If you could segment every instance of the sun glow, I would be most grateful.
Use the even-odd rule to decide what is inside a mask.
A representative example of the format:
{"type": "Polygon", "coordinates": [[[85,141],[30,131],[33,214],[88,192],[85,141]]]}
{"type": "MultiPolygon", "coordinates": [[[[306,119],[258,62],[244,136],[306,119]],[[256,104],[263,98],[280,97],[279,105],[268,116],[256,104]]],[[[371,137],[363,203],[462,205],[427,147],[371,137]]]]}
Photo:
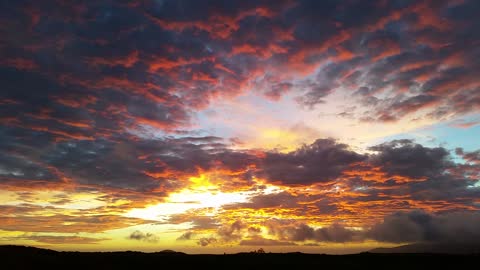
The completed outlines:
{"type": "Polygon", "coordinates": [[[300,143],[303,137],[301,134],[297,134],[296,132],[285,129],[275,128],[262,128],[257,130],[254,138],[247,139],[246,145],[253,147],[268,149],[275,149],[282,152],[288,152],[294,150],[300,143]]]}
{"type": "Polygon", "coordinates": [[[135,208],[126,213],[124,216],[144,219],[149,220],[164,221],[173,215],[177,214],[181,214],[191,210],[208,209],[210,214],[215,215],[221,210],[222,206],[232,204],[249,202],[252,197],[261,194],[270,194],[282,192],[283,189],[274,185],[265,183],[259,179],[255,179],[258,185],[263,187],[259,190],[255,190],[223,192],[218,184],[212,183],[210,174],[203,173],[198,176],[193,176],[188,178],[190,184],[178,192],[170,193],[164,202],[142,208],[135,208]]]}
{"type": "Polygon", "coordinates": [[[191,184],[189,185],[188,189],[194,190],[198,192],[201,191],[214,190],[218,188],[218,186],[211,183],[210,178],[206,175],[208,174],[201,174],[200,176],[196,177],[190,177],[189,180],[191,184]]]}
{"type": "Polygon", "coordinates": [[[148,220],[163,220],[168,219],[171,215],[180,214],[190,210],[206,208],[213,208],[214,213],[223,205],[235,203],[247,202],[252,192],[223,192],[219,191],[219,186],[211,183],[207,174],[201,174],[201,176],[189,178],[191,184],[187,187],[176,193],[172,193],[166,198],[164,202],[144,208],[139,208],[133,209],[124,216],[131,217],[140,218],[148,220]]]}

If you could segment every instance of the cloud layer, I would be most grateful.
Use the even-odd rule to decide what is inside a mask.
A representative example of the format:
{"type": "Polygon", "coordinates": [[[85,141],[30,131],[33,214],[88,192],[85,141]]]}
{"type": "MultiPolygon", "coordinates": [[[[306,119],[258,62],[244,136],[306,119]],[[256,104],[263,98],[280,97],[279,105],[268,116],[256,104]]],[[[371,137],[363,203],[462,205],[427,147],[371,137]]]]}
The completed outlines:
{"type": "MultiPolygon", "coordinates": [[[[184,226],[177,236],[179,242],[209,246],[235,243],[241,245],[289,246],[357,242],[368,240],[396,243],[411,242],[480,242],[474,227],[478,227],[480,160],[479,150],[424,143],[409,139],[383,140],[363,148],[321,135],[314,141],[290,150],[244,147],[234,132],[225,128],[209,130],[208,125],[222,125],[208,117],[207,112],[220,114],[211,107],[221,101],[235,102],[237,98],[254,97],[251,106],[242,110],[276,113],[272,104],[294,104],[300,119],[306,114],[339,109],[336,120],[349,119],[353,125],[385,125],[426,121],[445,121],[478,114],[480,107],[479,1],[317,1],[309,0],[281,1],[164,1],[147,0],[123,1],[23,1],[0,4],[0,228],[20,240],[54,244],[65,242],[92,244],[109,239],[95,234],[146,224],[184,226]],[[175,213],[159,219],[155,212],[148,219],[128,215],[132,210],[163,204],[182,205],[174,207],[175,213]],[[211,198],[218,194],[241,200],[221,202],[216,206],[191,208],[203,199],[194,197],[202,192],[211,198]],[[186,193],[195,199],[171,202],[172,196],[186,193]],[[175,212],[186,204],[187,211],[175,212]],[[76,233],[93,234],[80,237],[76,233]]],[[[157,233],[131,230],[124,234],[131,240],[140,240],[147,244],[162,242],[157,233]]],[[[258,119],[251,119],[246,131],[269,126],[258,119]]],[[[451,124],[463,128],[471,128],[477,124],[475,119],[451,124]]]]}

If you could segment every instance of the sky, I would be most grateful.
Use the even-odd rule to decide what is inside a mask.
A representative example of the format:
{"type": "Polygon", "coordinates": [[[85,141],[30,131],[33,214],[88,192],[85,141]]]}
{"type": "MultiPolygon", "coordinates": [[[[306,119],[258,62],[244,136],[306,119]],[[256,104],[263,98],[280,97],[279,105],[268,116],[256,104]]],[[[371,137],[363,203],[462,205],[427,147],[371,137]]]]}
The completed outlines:
{"type": "Polygon", "coordinates": [[[349,253],[413,243],[439,243],[480,244],[480,54],[480,0],[433,1],[383,0],[362,1],[298,0],[255,1],[117,0],[87,1],[39,0],[0,1],[0,244],[28,245],[59,250],[99,251],[116,250],[155,251],[169,249],[191,253],[231,253],[262,248],[271,252],[349,253]]]}

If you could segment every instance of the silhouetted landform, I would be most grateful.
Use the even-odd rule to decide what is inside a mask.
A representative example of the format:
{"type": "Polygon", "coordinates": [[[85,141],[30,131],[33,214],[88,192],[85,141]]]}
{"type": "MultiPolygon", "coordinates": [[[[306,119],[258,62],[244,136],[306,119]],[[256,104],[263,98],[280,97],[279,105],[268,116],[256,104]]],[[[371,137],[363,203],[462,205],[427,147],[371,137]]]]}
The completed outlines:
{"type": "Polygon", "coordinates": [[[480,246],[477,244],[463,244],[441,243],[419,243],[417,244],[412,244],[395,247],[389,248],[379,248],[373,249],[368,252],[372,253],[420,253],[443,254],[480,254],[480,246]]]}
{"type": "Polygon", "coordinates": [[[159,252],[154,252],[157,254],[161,254],[176,255],[186,255],[185,253],[181,252],[179,252],[171,250],[164,250],[159,252]]]}
{"type": "Polygon", "coordinates": [[[308,254],[298,252],[290,253],[242,253],[222,255],[205,254],[201,255],[190,255],[170,250],[151,253],[146,253],[133,251],[117,252],[60,252],[52,250],[20,246],[0,246],[1,269],[84,269],[88,270],[99,269],[207,269],[285,269],[285,267],[297,270],[309,268],[314,269],[427,269],[440,266],[444,269],[450,267],[460,269],[478,263],[480,255],[463,255],[455,254],[445,255],[426,253],[418,254],[387,254],[366,252],[358,254],[344,255],[308,254]]]}

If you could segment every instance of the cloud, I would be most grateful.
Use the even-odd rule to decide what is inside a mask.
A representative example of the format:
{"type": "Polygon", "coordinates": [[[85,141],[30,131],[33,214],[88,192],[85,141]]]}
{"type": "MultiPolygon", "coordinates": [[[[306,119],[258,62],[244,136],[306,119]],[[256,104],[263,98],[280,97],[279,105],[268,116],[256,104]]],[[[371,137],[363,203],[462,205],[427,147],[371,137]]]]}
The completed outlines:
{"type": "Polygon", "coordinates": [[[468,121],[467,121],[463,119],[459,119],[454,121],[450,124],[450,125],[454,127],[466,129],[468,129],[472,127],[476,126],[480,123],[478,120],[468,121]]]}
{"type": "Polygon", "coordinates": [[[25,237],[25,239],[33,240],[37,242],[51,244],[66,244],[64,243],[73,244],[97,244],[102,241],[109,240],[111,239],[106,238],[94,238],[90,237],[70,236],[56,236],[38,235],[35,235],[31,236],[25,237]]]}
{"type": "Polygon", "coordinates": [[[447,169],[453,165],[449,153],[445,148],[439,147],[431,148],[425,147],[410,140],[396,140],[371,147],[368,149],[377,153],[370,158],[370,162],[375,166],[380,166],[391,175],[401,175],[413,178],[438,176],[443,173],[447,169]]]}
{"type": "Polygon", "coordinates": [[[34,241],[39,243],[50,244],[99,244],[99,242],[112,239],[107,238],[84,237],[73,234],[74,235],[49,235],[35,234],[25,233],[19,236],[6,236],[0,237],[0,240],[10,242],[18,240],[23,240],[34,241]]]}
{"type": "Polygon", "coordinates": [[[56,175],[54,170],[49,169],[48,167],[42,166],[42,163],[29,162],[27,158],[20,155],[6,155],[6,153],[1,153],[0,158],[0,180],[6,180],[10,179],[20,180],[24,179],[31,180],[62,182],[58,175],[56,175]]]}
{"type": "Polygon", "coordinates": [[[133,218],[129,218],[116,215],[111,215],[101,214],[90,216],[82,215],[74,212],[69,215],[63,214],[56,214],[48,216],[34,215],[25,215],[19,214],[23,207],[19,207],[13,216],[4,215],[0,216],[0,229],[7,231],[39,232],[74,233],[84,232],[91,233],[101,232],[109,230],[123,228],[136,225],[145,224],[145,220],[133,218]]]}
{"type": "MultiPolygon", "coordinates": [[[[438,121],[478,113],[480,108],[479,19],[480,6],[477,1],[350,1],[346,2],[303,0],[293,1],[238,1],[233,3],[165,0],[103,3],[92,1],[65,5],[43,0],[41,4],[18,1],[2,6],[0,78],[0,188],[17,194],[22,205],[1,205],[0,229],[40,232],[96,232],[141,224],[147,221],[112,214],[161,202],[171,194],[189,186],[191,177],[204,175],[223,192],[239,190],[254,192],[249,201],[222,207],[222,211],[244,213],[257,209],[284,219],[291,216],[310,218],[291,225],[281,242],[306,241],[345,242],[359,240],[358,232],[349,229],[350,225],[370,223],[388,217],[375,231],[375,238],[402,242],[394,228],[398,222],[416,242],[426,240],[423,225],[416,221],[416,216],[429,215],[441,232],[444,226],[460,230],[459,225],[438,213],[478,209],[479,152],[459,149],[455,153],[466,162],[456,162],[445,147],[428,147],[410,140],[395,140],[370,147],[367,154],[353,150],[350,146],[331,139],[319,139],[288,153],[232,147],[228,140],[210,134],[230,134],[221,130],[204,130],[201,112],[219,100],[231,99],[248,92],[259,94],[255,98],[276,102],[292,99],[308,110],[336,107],[343,109],[337,115],[351,121],[388,123],[415,120],[438,121]],[[34,209],[27,193],[37,190],[80,190],[103,194],[99,200],[108,205],[85,213],[74,210],[68,214],[57,209],[66,203],[34,209]],[[278,184],[289,191],[268,194],[258,185],[278,184]],[[389,217],[389,213],[416,208],[435,214],[407,214],[389,217]],[[308,224],[312,221],[329,225],[319,229],[308,224]],[[332,217],[352,222],[338,225],[332,217]],[[54,212],[49,216],[36,214],[47,210],[54,212]]],[[[234,215],[227,218],[188,215],[172,215],[168,221],[174,224],[192,222],[192,232],[214,230],[215,237],[203,237],[197,242],[202,246],[224,241],[254,241],[272,244],[274,240],[251,237],[260,222],[253,224],[234,215]]],[[[302,133],[318,136],[314,131],[293,127],[302,133]]],[[[53,243],[61,238],[39,238],[53,243]]],[[[475,122],[464,122],[460,126],[472,126],[475,122]]],[[[450,238],[443,232],[438,238],[450,238]]]]}
{"type": "MultiPolygon", "coordinates": [[[[252,218],[252,222],[266,226],[272,234],[289,241],[304,241],[311,240],[339,242],[362,241],[365,236],[361,231],[349,229],[360,224],[370,224],[374,221],[382,220],[385,216],[400,210],[419,209],[432,213],[478,210],[478,198],[480,190],[475,187],[480,171],[476,163],[455,163],[450,151],[442,147],[427,147],[410,140],[395,140],[370,147],[370,154],[359,154],[354,152],[353,156],[361,157],[360,161],[352,163],[347,158],[344,164],[340,158],[337,166],[339,170],[337,175],[327,182],[303,182],[288,186],[289,190],[272,193],[258,193],[250,197],[248,202],[244,202],[224,205],[222,208],[227,211],[226,215],[250,215],[251,211],[261,211],[268,216],[274,216],[287,222],[286,224],[252,218]],[[289,220],[293,216],[301,217],[332,225],[314,229],[308,222],[299,223],[289,220]],[[337,225],[338,219],[349,220],[348,224],[337,225]]],[[[309,158],[321,167],[328,162],[317,163],[317,155],[300,155],[301,149],[285,154],[273,153],[282,157],[299,158],[304,164],[308,164],[309,158]]],[[[235,230],[227,226],[225,231],[232,232],[237,240],[246,235],[244,230],[235,230]]],[[[279,178],[275,180],[267,178],[271,182],[284,184],[289,174],[278,174],[279,178]]],[[[277,159],[279,167],[285,167],[285,159],[277,159]]],[[[330,156],[325,151],[322,158],[335,157],[335,151],[330,156]]],[[[464,155],[462,149],[457,149],[457,154],[464,155]]],[[[259,173],[265,173],[263,167],[259,166],[259,173]]],[[[337,146],[333,142],[330,146],[337,146]]],[[[264,158],[268,158],[268,151],[264,158]]],[[[251,225],[244,224],[244,228],[251,225]]]]}
{"type": "Polygon", "coordinates": [[[128,236],[128,239],[142,241],[148,242],[155,243],[159,241],[159,238],[155,235],[151,233],[145,233],[138,230],[137,230],[133,232],[128,236]]]}
{"type": "Polygon", "coordinates": [[[476,164],[479,164],[480,162],[480,150],[478,150],[470,152],[466,152],[461,148],[456,148],[455,151],[456,154],[460,156],[466,161],[476,164]]]}
{"type": "Polygon", "coordinates": [[[228,224],[221,227],[217,230],[217,233],[220,238],[225,241],[230,241],[240,239],[242,238],[242,233],[246,228],[247,230],[247,225],[243,222],[239,220],[238,220],[234,222],[228,225],[228,224]]]}
{"type": "Polygon", "coordinates": [[[357,242],[364,241],[363,232],[360,230],[355,230],[348,228],[341,224],[335,222],[327,226],[319,227],[321,228],[313,227],[305,223],[293,222],[288,222],[285,220],[275,220],[273,219],[265,224],[269,230],[269,234],[275,236],[279,239],[294,242],[306,242],[310,241],[317,242],[330,242],[334,243],[357,242]]]}
{"type": "MultiPolygon", "coordinates": [[[[178,177],[197,175],[202,171],[212,170],[237,172],[238,183],[249,181],[247,176],[242,178],[242,172],[247,172],[249,166],[256,163],[256,157],[244,152],[227,149],[225,144],[217,137],[190,137],[132,140],[127,136],[118,137],[114,140],[99,138],[94,140],[64,141],[58,142],[52,141],[50,135],[44,136],[29,130],[14,128],[5,128],[0,135],[4,140],[0,158],[3,162],[0,166],[0,181],[7,181],[12,185],[18,185],[22,183],[28,183],[33,181],[54,182],[67,182],[85,185],[141,191],[152,191],[157,190],[158,195],[182,186],[181,182],[175,181],[178,177]]],[[[234,188],[227,184],[224,188],[234,188]]]]}
{"type": "Polygon", "coordinates": [[[197,242],[197,244],[203,247],[217,243],[217,239],[212,237],[204,237],[200,238],[197,242]]]}
{"type": "Polygon", "coordinates": [[[190,240],[191,240],[194,235],[195,237],[195,233],[193,232],[190,231],[183,233],[181,236],[176,239],[177,241],[190,240]]]}
{"type": "Polygon", "coordinates": [[[267,152],[265,157],[262,161],[262,172],[269,181],[290,185],[303,184],[303,185],[321,182],[327,182],[332,181],[337,177],[351,164],[365,160],[365,156],[349,150],[347,145],[339,143],[332,139],[319,139],[310,145],[306,145],[296,150],[286,154],[271,152],[267,152]]]}
{"type": "Polygon", "coordinates": [[[192,229],[197,229],[201,230],[208,229],[214,229],[218,227],[219,225],[217,220],[215,217],[207,216],[202,216],[195,212],[186,212],[188,213],[171,215],[169,219],[166,222],[169,224],[179,224],[189,222],[193,225],[192,229]]]}
{"type": "Polygon", "coordinates": [[[307,1],[273,3],[266,1],[200,6],[194,1],[179,3],[164,0],[161,5],[156,2],[143,2],[136,5],[113,4],[108,6],[89,3],[71,6],[14,4],[7,8],[15,17],[5,16],[4,20],[13,22],[17,17],[26,22],[2,30],[8,38],[1,41],[7,57],[1,62],[0,76],[4,87],[0,100],[13,101],[2,106],[2,115],[17,118],[17,125],[34,127],[63,139],[86,139],[109,133],[122,133],[131,128],[137,129],[144,125],[170,132],[190,125],[195,110],[206,107],[212,99],[233,97],[255,85],[270,99],[276,100],[295,90],[299,102],[309,107],[325,102],[325,97],[337,91],[367,87],[382,104],[368,109],[366,115],[357,117],[376,121],[395,120],[424,109],[430,110],[430,117],[438,117],[447,113],[464,114],[478,110],[478,65],[475,61],[478,23],[470,14],[480,7],[473,1],[454,3],[425,1],[404,3],[373,1],[369,3],[318,3],[307,1]],[[33,115],[48,111],[48,118],[56,123],[45,124],[33,115]],[[391,101],[387,95],[376,95],[388,90],[399,95],[391,101]],[[83,128],[73,129],[61,123],[81,123],[83,128]],[[23,117],[12,115],[11,111],[22,111],[23,117]],[[449,98],[441,94],[453,89],[449,98]],[[93,20],[87,16],[91,13],[98,14],[93,20]],[[26,35],[12,35],[20,32],[26,35]]]}
{"type": "Polygon", "coordinates": [[[433,215],[422,211],[412,211],[410,212],[399,212],[385,217],[382,222],[374,226],[368,233],[369,237],[378,241],[395,243],[410,242],[427,242],[471,244],[480,244],[480,235],[477,229],[480,224],[480,215],[476,212],[456,212],[433,215]]]}
{"type": "Polygon", "coordinates": [[[330,226],[322,228],[315,229],[305,224],[302,224],[297,227],[291,228],[286,231],[287,239],[294,241],[300,241],[313,240],[319,242],[335,242],[340,243],[358,241],[360,240],[353,237],[359,233],[349,229],[348,229],[339,224],[335,223],[330,226]]]}
{"type": "Polygon", "coordinates": [[[301,199],[305,199],[305,196],[299,195],[293,195],[285,191],[278,193],[267,194],[263,194],[251,197],[249,202],[243,203],[238,203],[224,206],[225,209],[248,208],[253,209],[281,208],[281,209],[298,207],[298,203],[301,199]]]}
{"type": "Polygon", "coordinates": [[[352,229],[338,223],[334,223],[328,226],[317,228],[302,223],[294,225],[290,222],[279,220],[272,220],[268,223],[270,234],[274,239],[265,238],[257,235],[249,237],[245,235],[243,238],[238,238],[240,245],[256,246],[279,245],[277,246],[296,245],[299,243],[343,243],[362,242],[368,240],[391,243],[439,243],[462,244],[480,244],[480,235],[476,229],[479,225],[480,219],[480,215],[475,211],[465,211],[437,213],[438,214],[428,213],[422,210],[412,210],[414,211],[396,212],[385,216],[383,220],[376,223],[370,227],[366,225],[362,228],[358,229],[352,229]]]}
{"type": "MultiPolygon", "coordinates": [[[[396,212],[385,215],[383,219],[370,225],[366,224],[354,229],[336,222],[326,226],[316,227],[306,224],[284,219],[270,219],[263,223],[269,230],[269,238],[257,234],[251,235],[244,233],[243,229],[247,227],[238,222],[229,225],[228,228],[238,233],[236,237],[226,236],[219,231],[218,236],[223,240],[219,240],[215,237],[203,237],[199,239],[198,244],[204,246],[219,242],[232,243],[248,246],[282,246],[297,245],[301,243],[308,244],[331,243],[345,243],[362,242],[372,240],[388,243],[439,243],[462,244],[480,244],[480,236],[477,229],[480,221],[480,215],[475,211],[462,211],[435,213],[429,213],[422,210],[412,210],[408,211],[396,212]]],[[[187,237],[182,239],[190,239],[190,232],[187,237]]]]}
{"type": "Polygon", "coordinates": [[[293,90],[301,103],[310,107],[323,102],[329,94],[349,89],[369,88],[371,97],[378,98],[380,106],[366,106],[366,113],[355,117],[375,121],[394,121],[424,109],[431,110],[430,117],[453,113],[464,114],[478,109],[478,82],[475,44],[478,39],[477,22],[469,13],[479,7],[472,1],[454,3],[425,1],[404,3],[375,1],[368,3],[318,3],[307,1],[272,3],[262,1],[203,7],[191,0],[180,4],[164,0],[161,5],[155,2],[143,2],[136,5],[113,4],[108,6],[88,3],[66,7],[51,4],[27,6],[18,2],[7,9],[17,17],[5,16],[6,22],[18,17],[29,23],[15,25],[5,31],[9,33],[29,33],[12,39],[1,40],[7,56],[0,71],[5,90],[0,99],[12,101],[1,112],[16,119],[16,124],[52,134],[61,139],[86,139],[148,126],[168,132],[190,126],[195,110],[206,107],[212,99],[233,97],[255,85],[271,99],[276,100],[293,90]],[[43,111],[52,123],[33,117],[43,111]],[[450,99],[441,94],[446,89],[453,89],[450,99]],[[60,123],[81,123],[76,129],[60,123]],[[23,111],[24,117],[13,116],[11,111],[23,111]],[[89,12],[97,14],[94,20],[88,17],[89,12]],[[56,10],[55,16],[44,16],[56,10]],[[380,95],[385,91],[394,93],[390,95],[380,95]]]}

